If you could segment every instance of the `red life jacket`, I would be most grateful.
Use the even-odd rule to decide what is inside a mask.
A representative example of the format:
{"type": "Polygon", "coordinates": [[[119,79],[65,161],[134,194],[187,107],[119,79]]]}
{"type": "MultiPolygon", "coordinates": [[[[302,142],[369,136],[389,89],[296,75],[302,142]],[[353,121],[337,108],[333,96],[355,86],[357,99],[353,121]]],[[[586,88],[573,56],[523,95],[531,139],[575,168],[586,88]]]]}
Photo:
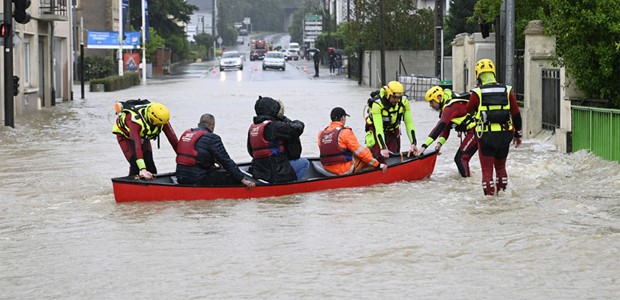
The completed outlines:
{"type": "Polygon", "coordinates": [[[177,152],[176,163],[181,165],[190,166],[195,166],[197,162],[198,153],[195,146],[197,142],[203,135],[208,133],[208,131],[203,129],[196,130],[188,129],[180,136],[177,148],[177,152]]]}
{"type": "Polygon", "coordinates": [[[255,159],[269,157],[273,155],[279,155],[284,153],[284,149],[282,141],[278,141],[277,146],[275,146],[270,142],[264,138],[264,132],[267,125],[273,121],[267,120],[257,124],[252,124],[249,129],[249,138],[250,144],[252,151],[252,157],[255,159]]]}
{"type": "Polygon", "coordinates": [[[352,160],[352,154],[349,150],[345,148],[341,148],[339,144],[339,138],[342,127],[337,127],[329,131],[326,129],[321,132],[319,148],[320,152],[320,160],[323,165],[330,165],[342,163],[347,162],[352,160]]]}

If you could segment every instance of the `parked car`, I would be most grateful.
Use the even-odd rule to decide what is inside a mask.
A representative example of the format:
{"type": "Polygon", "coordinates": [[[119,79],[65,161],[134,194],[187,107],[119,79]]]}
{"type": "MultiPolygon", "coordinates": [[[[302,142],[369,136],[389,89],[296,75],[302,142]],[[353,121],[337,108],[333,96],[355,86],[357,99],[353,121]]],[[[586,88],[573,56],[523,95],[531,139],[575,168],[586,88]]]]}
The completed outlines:
{"type": "Polygon", "coordinates": [[[219,65],[220,71],[224,71],[226,69],[236,69],[243,70],[243,62],[244,58],[242,54],[240,52],[236,51],[228,51],[223,53],[221,57],[220,56],[219,65]]]}
{"type": "Polygon", "coordinates": [[[299,60],[299,54],[298,50],[292,49],[288,49],[288,60],[295,60],[295,61],[299,60]]]}
{"type": "Polygon", "coordinates": [[[289,47],[287,48],[298,51],[300,50],[300,45],[298,43],[294,42],[290,43],[289,42],[289,47]]]}
{"type": "Polygon", "coordinates": [[[263,60],[265,55],[265,50],[263,49],[256,49],[252,51],[251,51],[250,55],[250,59],[251,61],[258,60],[263,60]]]}
{"type": "Polygon", "coordinates": [[[283,53],[285,60],[289,60],[288,55],[288,50],[286,49],[281,49],[280,52],[283,53]]]}
{"type": "Polygon", "coordinates": [[[267,52],[263,61],[262,68],[264,71],[268,68],[285,70],[286,68],[286,63],[283,52],[274,51],[270,51],[268,52],[267,52]]]}

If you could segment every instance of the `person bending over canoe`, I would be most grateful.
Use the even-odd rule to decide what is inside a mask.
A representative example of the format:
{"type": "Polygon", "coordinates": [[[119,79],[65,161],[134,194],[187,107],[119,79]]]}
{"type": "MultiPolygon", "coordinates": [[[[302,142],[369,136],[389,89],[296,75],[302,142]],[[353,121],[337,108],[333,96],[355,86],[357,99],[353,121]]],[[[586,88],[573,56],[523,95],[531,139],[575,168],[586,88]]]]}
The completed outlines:
{"type": "Polygon", "coordinates": [[[435,149],[438,153],[448,138],[452,128],[458,132],[458,136],[461,137],[461,142],[454,158],[456,164],[459,172],[462,177],[471,177],[469,162],[478,149],[477,137],[474,128],[476,124],[473,116],[467,113],[466,110],[468,99],[452,99],[452,91],[438,86],[434,86],[426,92],[425,98],[431,108],[439,112],[440,119],[416,154],[418,156],[422,155],[425,150],[437,139],[435,149]]]}
{"type": "Polygon", "coordinates": [[[220,137],[214,133],[215,123],[215,119],[213,115],[209,114],[203,114],[200,118],[197,128],[192,128],[185,131],[181,136],[178,143],[176,162],[177,163],[176,172],[177,179],[180,184],[209,185],[236,185],[240,183],[244,185],[249,189],[255,188],[255,183],[245,178],[235,162],[231,159],[224,146],[220,137]]]}
{"type": "Polygon", "coordinates": [[[404,121],[407,135],[411,144],[409,148],[412,153],[417,152],[415,129],[412,118],[409,101],[404,93],[404,87],[399,81],[391,81],[377,92],[371,93],[371,98],[368,104],[369,110],[366,119],[366,146],[372,150],[374,156],[382,162],[392,154],[396,154],[400,153],[401,143],[401,121],[404,121]]]}
{"type": "Polygon", "coordinates": [[[309,161],[305,158],[301,158],[302,147],[300,139],[305,127],[304,123],[298,120],[291,120],[284,116],[284,107],[280,102],[268,97],[259,97],[254,106],[256,114],[248,130],[247,147],[248,153],[253,157],[250,172],[257,179],[261,179],[273,183],[291,182],[302,179],[309,166],[309,161]]]}
{"type": "Polygon", "coordinates": [[[331,122],[328,127],[319,132],[318,137],[318,142],[320,153],[320,160],[324,168],[328,171],[337,175],[350,174],[369,168],[380,168],[384,173],[388,166],[380,162],[374,158],[371,151],[364,146],[360,145],[356,137],[351,128],[345,126],[347,117],[350,117],[342,107],[335,107],[330,114],[331,122]]]}
{"type": "Polygon", "coordinates": [[[169,122],[170,116],[169,110],[162,104],[145,100],[129,100],[122,102],[118,102],[117,110],[118,116],[113,128],[113,133],[117,135],[117,140],[127,160],[130,164],[129,176],[138,175],[146,179],[153,179],[157,171],[153,158],[152,149],[150,141],[156,139],[162,131],[163,131],[174,150],[176,151],[178,142],[177,137],[172,127],[169,122]]]}

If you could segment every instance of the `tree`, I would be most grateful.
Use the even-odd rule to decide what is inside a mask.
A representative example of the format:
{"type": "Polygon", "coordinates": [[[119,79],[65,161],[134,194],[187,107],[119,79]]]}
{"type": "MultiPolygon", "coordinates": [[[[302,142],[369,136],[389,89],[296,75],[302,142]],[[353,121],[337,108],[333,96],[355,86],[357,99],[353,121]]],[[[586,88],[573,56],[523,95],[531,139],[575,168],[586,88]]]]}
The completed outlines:
{"type": "Polygon", "coordinates": [[[305,15],[321,15],[321,9],[319,5],[318,1],[312,0],[306,0],[302,5],[293,15],[293,20],[291,25],[288,30],[291,37],[291,41],[303,41],[303,22],[305,15]]]}
{"type": "Polygon", "coordinates": [[[583,0],[579,1],[557,0],[546,0],[549,4],[549,13],[544,20],[545,28],[549,34],[556,36],[556,52],[559,58],[558,62],[565,67],[570,76],[575,79],[576,86],[589,98],[609,99],[611,106],[620,108],[620,97],[618,93],[620,89],[620,41],[620,11],[612,8],[620,6],[620,0],[583,0]]]}
{"type": "MultiPolygon", "coordinates": [[[[181,24],[188,23],[192,14],[199,8],[197,6],[189,4],[184,0],[148,0],[149,26],[155,28],[164,39],[174,36],[185,36],[185,29],[181,24]]],[[[129,0],[130,16],[131,25],[135,28],[141,28],[141,12],[142,0],[129,0]]]]}
{"type": "MultiPolygon", "coordinates": [[[[433,49],[434,31],[434,18],[431,9],[417,9],[414,1],[385,0],[384,23],[384,34],[385,48],[388,50],[428,50],[433,49]]],[[[379,49],[380,23],[380,2],[372,0],[355,0],[355,16],[348,27],[349,31],[345,35],[345,44],[355,44],[359,45],[364,49],[379,49]]]]}
{"type": "Polygon", "coordinates": [[[449,10],[447,16],[445,16],[444,31],[444,50],[446,55],[450,55],[452,50],[451,41],[453,41],[456,36],[461,33],[467,33],[471,34],[479,31],[479,27],[477,23],[467,21],[473,14],[475,3],[479,0],[451,0],[449,10]]]}

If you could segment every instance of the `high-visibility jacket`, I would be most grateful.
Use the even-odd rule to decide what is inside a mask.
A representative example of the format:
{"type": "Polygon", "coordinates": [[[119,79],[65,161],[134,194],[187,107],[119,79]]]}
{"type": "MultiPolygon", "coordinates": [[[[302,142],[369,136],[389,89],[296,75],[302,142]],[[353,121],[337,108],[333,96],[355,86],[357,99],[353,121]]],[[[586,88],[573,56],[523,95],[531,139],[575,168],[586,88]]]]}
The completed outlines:
{"type": "Polygon", "coordinates": [[[491,83],[471,90],[478,95],[479,101],[478,109],[476,114],[476,118],[478,121],[476,127],[476,132],[503,131],[513,131],[513,124],[511,116],[510,93],[512,87],[497,83],[491,83]]]}
{"type": "Polygon", "coordinates": [[[386,149],[388,145],[385,145],[386,137],[386,133],[398,133],[400,127],[401,121],[404,121],[407,135],[411,144],[416,144],[415,129],[412,118],[408,99],[403,96],[401,100],[393,106],[387,107],[385,103],[390,102],[386,99],[384,99],[377,95],[373,100],[370,110],[369,116],[366,119],[366,124],[374,126],[375,133],[382,149],[386,149]]]}
{"type": "Polygon", "coordinates": [[[164,125],[153,125],[148,122],[145,116],[146,105],[145,107],[140,108],[135,111],[130,109],[122,109],[119,116],[116,121],[113,127],[113,133],[122,135],[126,138],[130,138],[130,131],[128,126],[126,123],[126,116],[129,114],[131,117],[131,121],[137,124],[141,127],[140,135],[142,138],[152,140],[156,138],[163,129],[164,125]]]}

